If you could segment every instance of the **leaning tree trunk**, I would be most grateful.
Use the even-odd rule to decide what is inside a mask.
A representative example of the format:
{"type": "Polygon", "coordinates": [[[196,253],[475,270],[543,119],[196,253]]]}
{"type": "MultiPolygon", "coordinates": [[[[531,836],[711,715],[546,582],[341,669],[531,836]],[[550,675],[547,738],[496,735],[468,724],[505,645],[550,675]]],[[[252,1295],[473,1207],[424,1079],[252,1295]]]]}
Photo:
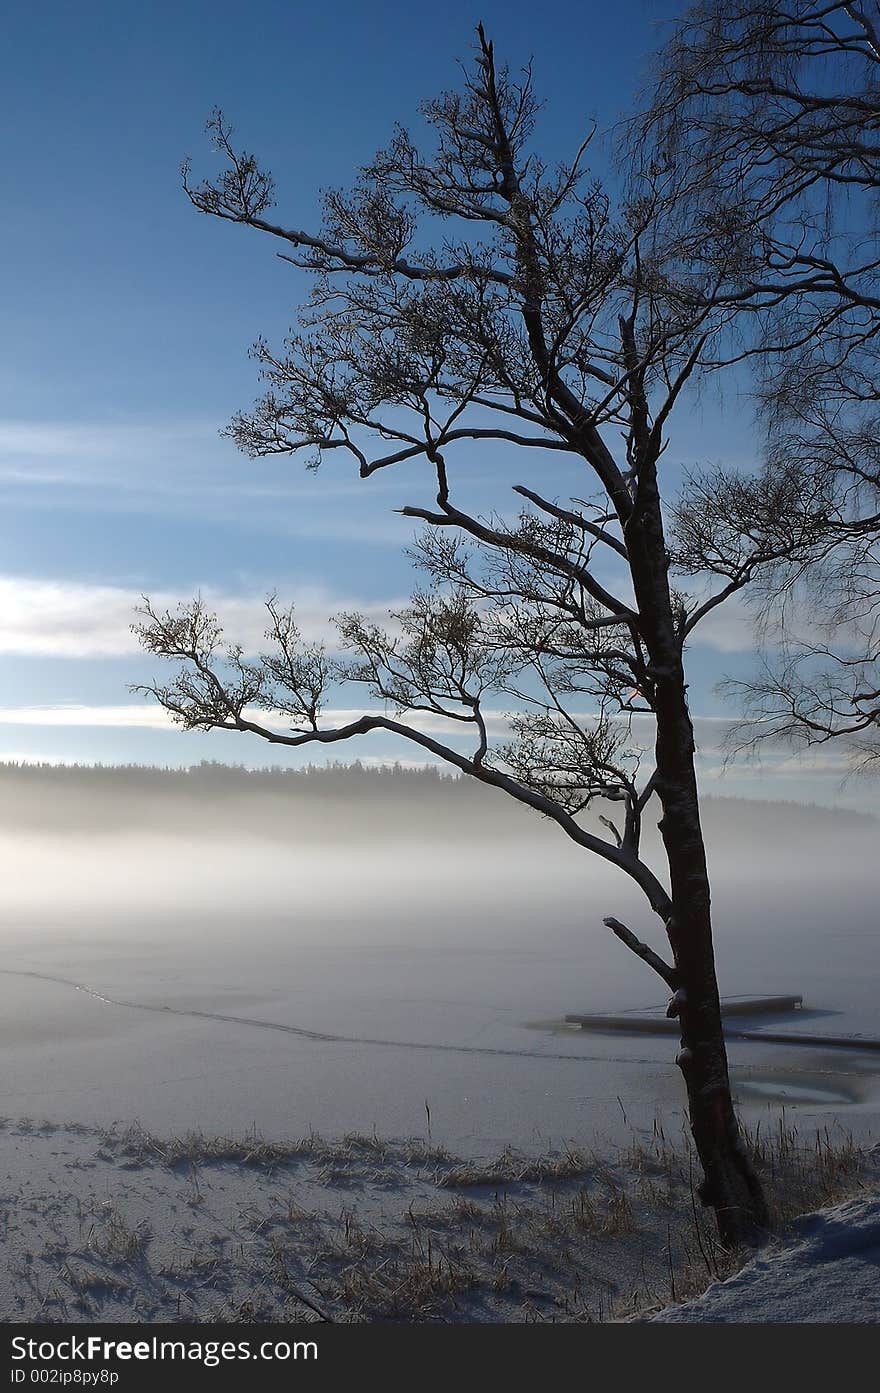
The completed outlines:
{"type": "Polygon", "coordinates": [[[663,807],[660,829],[669,863],[673,910],[667,929],[679,985],[676,1003],[681,1030],[681,1048],[677,1060],[686,1084],[691,1129],[704,1174],[700,1197],[715,1210],[721,1239],[730,1243],[758,1240],[767,1227],[768,1215],[760,1184],[744,1147],[732,1102],[715,967],[710,908],[710,893],[693,760],[694,745],[683,680],[669,683],[670,690],[658,699],[658,786],[663,807]],[[661,700],[665,715],[659,717],[661,700]]]}
{"type": "Polygon", "coordinates": [[[722,1241],[731,1244],[759,1241],[769,1223],[761,1186],[742,1141],[731,1094],[716,975],[710,911],[710,889],[699,810],[693,730],[687,704],[681,637],[676,630],[668,581],[668,563],[659,498],[654,479],[640,479],[640,504],[625,531],[638,603],[641,633],[649,656],[656,724],[656,788],[663,810],[660,827],[669,867],[673,912],[666,926],[677,976],[675,1004],[681,1027],[681,1049],[677,1059],[686,1083],[691,1131],[704,1174],[700,1199],[714,1209],[722,1241]]]}

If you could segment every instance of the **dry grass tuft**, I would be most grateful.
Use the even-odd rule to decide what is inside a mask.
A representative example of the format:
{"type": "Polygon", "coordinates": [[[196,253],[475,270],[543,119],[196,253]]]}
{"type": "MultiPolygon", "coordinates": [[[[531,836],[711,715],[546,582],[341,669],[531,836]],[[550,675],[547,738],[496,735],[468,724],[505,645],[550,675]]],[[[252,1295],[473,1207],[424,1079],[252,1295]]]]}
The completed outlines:
{"type": "Polygon", "coordinates": [[[389,1175],[401,1165],[416,1168],[449,1164],[452,1158],[446,1150],[414,1139],[399,1143],[390,1143],[374,1134],[349,1133],[340,1140],[329,1142],[315,1132],[294,1141],[271,1141],[254,1129],[243,1136],[207,1135],[195,1132],[160,1140],[137,1123],[122,1129],[112,1127],[101,1134],[101,1153],[112,1158],[123,1158],[133,1164],[184,1167],[193,1172],[196,1167],[227,1164],[271,1170],[307,1162],[324,1167],[326,1184],[339,1184],[350,1174],[363,1171],[377,1177],[384,1165],[389,1175]]]}
{"type": "Polygon", "coordinates": [[[108,1263],[131,1263],[143,1257],[149,1244],[151,1236],[149,1228],[143,1223],[131,1225],[114,1205],[108,1202],[103,1207],[97,1224],[92,1225],[88,1235],[87,1246],[90,1250],[108,1263]]]}
{"type": "Polygon", "coordinates": [[[438,1179],[444,1188],[495,1188],[520,1184],[550,1184],[584,1178],[595,1174],[599,1163],[590,1155],[572,1146],[558,1156],[530,1157],[508,1147],[496,1158],[485,1166],[477,1163],[457,1166],[449,1170],[438,1179]]]}
{"type": "Polygon", "coordinates": [[[790,1122],[783,1113],[774,1126],[746,1130],[744,1140],[764,1184],[775,1227],[780,1227],[799,1214],[836,1203],[851,1195],[869,1180],[877,1181],[876,1161],[856,1144],[851,1134],[839,1125],[832,1129],[825,1127],[809,1137],[803,1137],[796,1125],[790,1122]]]}
{"type": "MultiPolygon", "coordinates": [[[[538,1157],[507,1148],[493,1160],[465,1162],[423,1141],[388,1142],[375,1135],[351,1134],[333,1142],[313,1134],[297,1142],[270,1141],[255,1132],[237,1138],[197,1134],[162,1140],[137,1127],[103,1134],[100,1152],[120,1166],[176,1168],[188,1214],[181,1249],[151,1270],[151,1236],[145,1224],[132,1225],[110,1204],[81,1220],[80,1250],[54,1248],[55,1285],[46,1300],[61,1314],[69,1306],[94,1316],[131,1288],[132,1264],[140,1264],[139,1279],[163,1287],[166,1318],[210,1320],[489,1321],[589,1322],[625,1319],[700,1294],[709,1283],[734,1273],[749,1254],[727,1251],[718,1240],[713,1217],[697,1200],[699,1170],[686,1132],[669,1139],[660,1125],[605,1158],[574,1146],[538,1157]],[[233,1229],[211,1233],[212,1185],[236,1186],[248,1168],[263,1170],[259,1185],[247,1183],[233,1229]],[[118,1293],[113,1299],[106,1275],[115,1265],[118,1293]]],[[[744,1138],[767,1190],[776,1231],[782,1234],[792,1217],[878,1185],[877,1157],[865,1152],[841,1129],[804,1137],[785,1119],[756,1128],[744,1138]]]]}

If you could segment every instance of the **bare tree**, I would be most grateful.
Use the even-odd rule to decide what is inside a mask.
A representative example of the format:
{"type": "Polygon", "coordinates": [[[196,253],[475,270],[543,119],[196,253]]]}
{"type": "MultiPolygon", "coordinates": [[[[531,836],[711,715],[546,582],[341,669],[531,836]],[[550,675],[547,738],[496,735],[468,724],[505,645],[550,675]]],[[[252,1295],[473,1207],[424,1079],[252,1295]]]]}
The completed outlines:
{"type": "Polygon", "coordinates": [[[728,306],[738,305],[738,340],[726,344],[728,359],[750,358],[758,368],[757,396],[766,429],[767,451],[762,475],[752,479],[720,469],[693,483],[679,516],[683,556],[693,567],[727,575],[756,525],[765,537],[775,532],[779,559],[754,590],[761,625],[771,621],[772,644],[753,679],[731,684],[752,716],[736,738],[743,745],[781,739],[805,745],[841,741],[862,768],[880,761],[880,250],[878,223],[880,183],[880,34],[876,5],[864,0],[702,0],[686,13],[658,60],[648,111],[632,126],[638,148],[646,141],[676,185],[674,224],[693,249],[708,229],[738,248],[736,270],[719,294],[728,306]],[[787,480],[788,496],[779,508],[779,480],[787,480]]]}
{"type": "Polygon", "coordinates": [[[731,730],[730,745],[734,751],[757,750],[769,743],[809,748],[833,743],[845,752],[850,769],[868,773],[880,764],[880,458],[876,435],[859,424],[849,427],[825,414],[814,433],[795,426],[772,430],[765,472],[759,480],[717,470],[691,482],[687,499],[678,512],[675,549],[680,563],[696,573],[730,574],[758,514],[762,537],[775,533],[779,562],[764,568],[754,588],[756,636],[762,650],[757,670],[744,679],[729,679],[721,686],[740,703],[745,715],[731,730]],[[760,485],[787,477],[794,483],[785,514],[760,485]]]}
{"type": "Polygon", "coordinates": [[[697,604],[671,587],[658,471],[671,412],[725,323],[713,291],[727,269],[658,256],[656,226],[667,192],[651,178],[616,214],[606,193],[581,172],[585,144],[565,166],[550,169],[531,149],[536,104],[528,71],[519,79],[499,67],[481,28],[476,58],[461,86],[423,108],[436,143],[427,155],[400,129],[348,194],[327,194],[323,229],[310,233],[272,220],[273,181],[251,154],[237,152],[222,114],[210,126],[226,167],[216,180],[184,187],[197,210],[256,229],[279,241],[283,258],[315,274],[313,297],[283,351],[256,346],[267,390],[252,412],[235,417],[230,433],[249,456],[304,453],[315,466],[331,451],[353,458],[364,480],[405,460],[424,460],[435,498],[399,510],[426,525],[416,558],[429,582],[384,629],[353,613],[339,617],[339,652],[301,642],[292,611],[270,600],[267,652],[253,659],[224,640],[219,623],[198,601],[169,613],[145,606],[139,632],[148,651],[182,664],[172,682],[146,688],[185,728],[234,730],[297,749],[333,746],[373,731],[388,732],[543,814],[577,845],[611,863],[640,887],[667,943],[653,948],[613,916],[604,922],[667,986],[681,1029],[680,1068],[685,1079],[692,1132],[704,1173],[702,1200],[714,1208],[724,1241],[755,1240],[767,1227],[767,1210],[733,1111],[715,971],[707,874],[682,653],[695,626],[770,557],[766,537],[757,537],[736,579],[697,604]],[[559,501],[536,485],[517,485],[514,511],[479,517],[457,501],[454,471],[482,441],[504,447],[540,473],[554,457],[574,470],[579,497],[559,501]],[[661,878],[642,857],[641,823],[656,799],[667,868],[661,878]],[[335,722],[331,703],[347,683],[369,693],[362,716],[335,722]],[[655,722],[652,761],[632,734],[635,715],[655,722]],[[488,718],[501,700],[510,712],[507,738],[493,741],[488,718]],[[599,810],[606,837],[581,815],[599,810]]]}

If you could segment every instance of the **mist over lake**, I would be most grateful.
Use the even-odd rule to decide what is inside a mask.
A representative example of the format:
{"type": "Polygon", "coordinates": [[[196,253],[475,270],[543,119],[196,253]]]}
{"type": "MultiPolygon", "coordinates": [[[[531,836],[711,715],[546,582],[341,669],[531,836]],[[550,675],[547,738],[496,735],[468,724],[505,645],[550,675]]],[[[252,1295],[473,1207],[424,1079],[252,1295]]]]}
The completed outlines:
{"type": "MultiPolygon", "coordinates": [[[[662,1118],[682,1120],[674,1037],[589,1034],[561,1026],[566,1013],[611,1012],[663,1003],[656,978],[602,927],[603,915],[614,914],[660,949],[662,938],[624,877],[567,841],[557,828],[491,792],[421,771],[336,770],[261,775],[207,766],[190,772],[6,767],[0,777],[0,862],[4,878],[0,1030],[6,1063],[0,1105],[6,1115],[105,1123],[136,1118],[154,1130],[259,1128],[278,1135],[363,1130],[398,1136],[426,1133],[473,1153],[571,1138],[596,1142],[662,1118]]],[[[804,1008],[785,1027],[830,1035],[880,1035],[877,1007],[876,821],[863,815],[792,805],[708,799],[705,808],[722,995],[803,992],[804,1008]]],[[[756,1116],[785,1102],[812,1124],[837,1119],[856,1131],[872,1130],[878,1097],[873,1056],[855,1051],[730,1041],[732,1065],[743,1108],[756,1116]]]]}

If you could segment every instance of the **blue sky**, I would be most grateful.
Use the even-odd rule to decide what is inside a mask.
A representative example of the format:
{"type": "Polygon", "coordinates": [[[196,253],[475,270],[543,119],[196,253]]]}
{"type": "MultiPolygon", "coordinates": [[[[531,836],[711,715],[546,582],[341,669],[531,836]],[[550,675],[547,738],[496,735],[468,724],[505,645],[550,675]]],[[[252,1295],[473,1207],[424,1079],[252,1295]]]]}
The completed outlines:
{"type": "MultiPolygon", "coordinates": [[[[392,0],[366,6],[332,0],[319,7],[290,3],[20,3],[6,12],[0,95],[6,132],[4,217],[0,230],[4,329],[0,357],[0,757],[187,763],[210,757],[261,765],[276,753],[237,737],[169,731],[127,688],[153,671],[126,632],[134,598],[143,591],[171,599],[202,590],[247,633],[255,631],[260,600],[271,589],[297,598],[307,630],[319,633],[330,612],[355,603],[380,609],[405,597],[412,577],[402,552],[410,533],[393,509],[425,492],[418,467],[361,484],[343,464],[310,475],[294,460],[248,463],[217,431],[258,389],[246,349],[261,334],[280,341],[308,284],[254,234],[197,216],[180,190],[179,161],[191,153],[198,171],[212,168],[202,126],[218,104],[277,177],[280,214],[305,225],[314,217],[320,188],[340,184],[386,140],[395,119],[415,123],[418,100],[454,83],[480,17],[512,64],[534,56],[536,87],[546,99],[541,145],[553,158],[572,153],[591,118],[606,127],[625,111],[675,5],[656,0],[533,5],[448,3],[418,11],[392,0]]],[[[730,387],[724,399],[712,390],[683,413],[673,431],[669,466],[723,458],[747,462],[753,447],[747,403],[730,387]]],[[[718,768],[710,719],[726,711],[712,691],[718,676],[749,665],[750,627],[738,613],[718,622],[691,655],[692,706],[702,723],[706,779],[718,768]]],[[[721,790],[860,803],[871,797],[863,788],[840,789],[836,755],[805,769],[788,758],[728,775],[721,790]]],[[[466,460],[473,499],[490,506],[504,463],[476,452],[466,460]]],[[[377,740],[347,753],[379,760],[407,753],[377,740]]]]}

